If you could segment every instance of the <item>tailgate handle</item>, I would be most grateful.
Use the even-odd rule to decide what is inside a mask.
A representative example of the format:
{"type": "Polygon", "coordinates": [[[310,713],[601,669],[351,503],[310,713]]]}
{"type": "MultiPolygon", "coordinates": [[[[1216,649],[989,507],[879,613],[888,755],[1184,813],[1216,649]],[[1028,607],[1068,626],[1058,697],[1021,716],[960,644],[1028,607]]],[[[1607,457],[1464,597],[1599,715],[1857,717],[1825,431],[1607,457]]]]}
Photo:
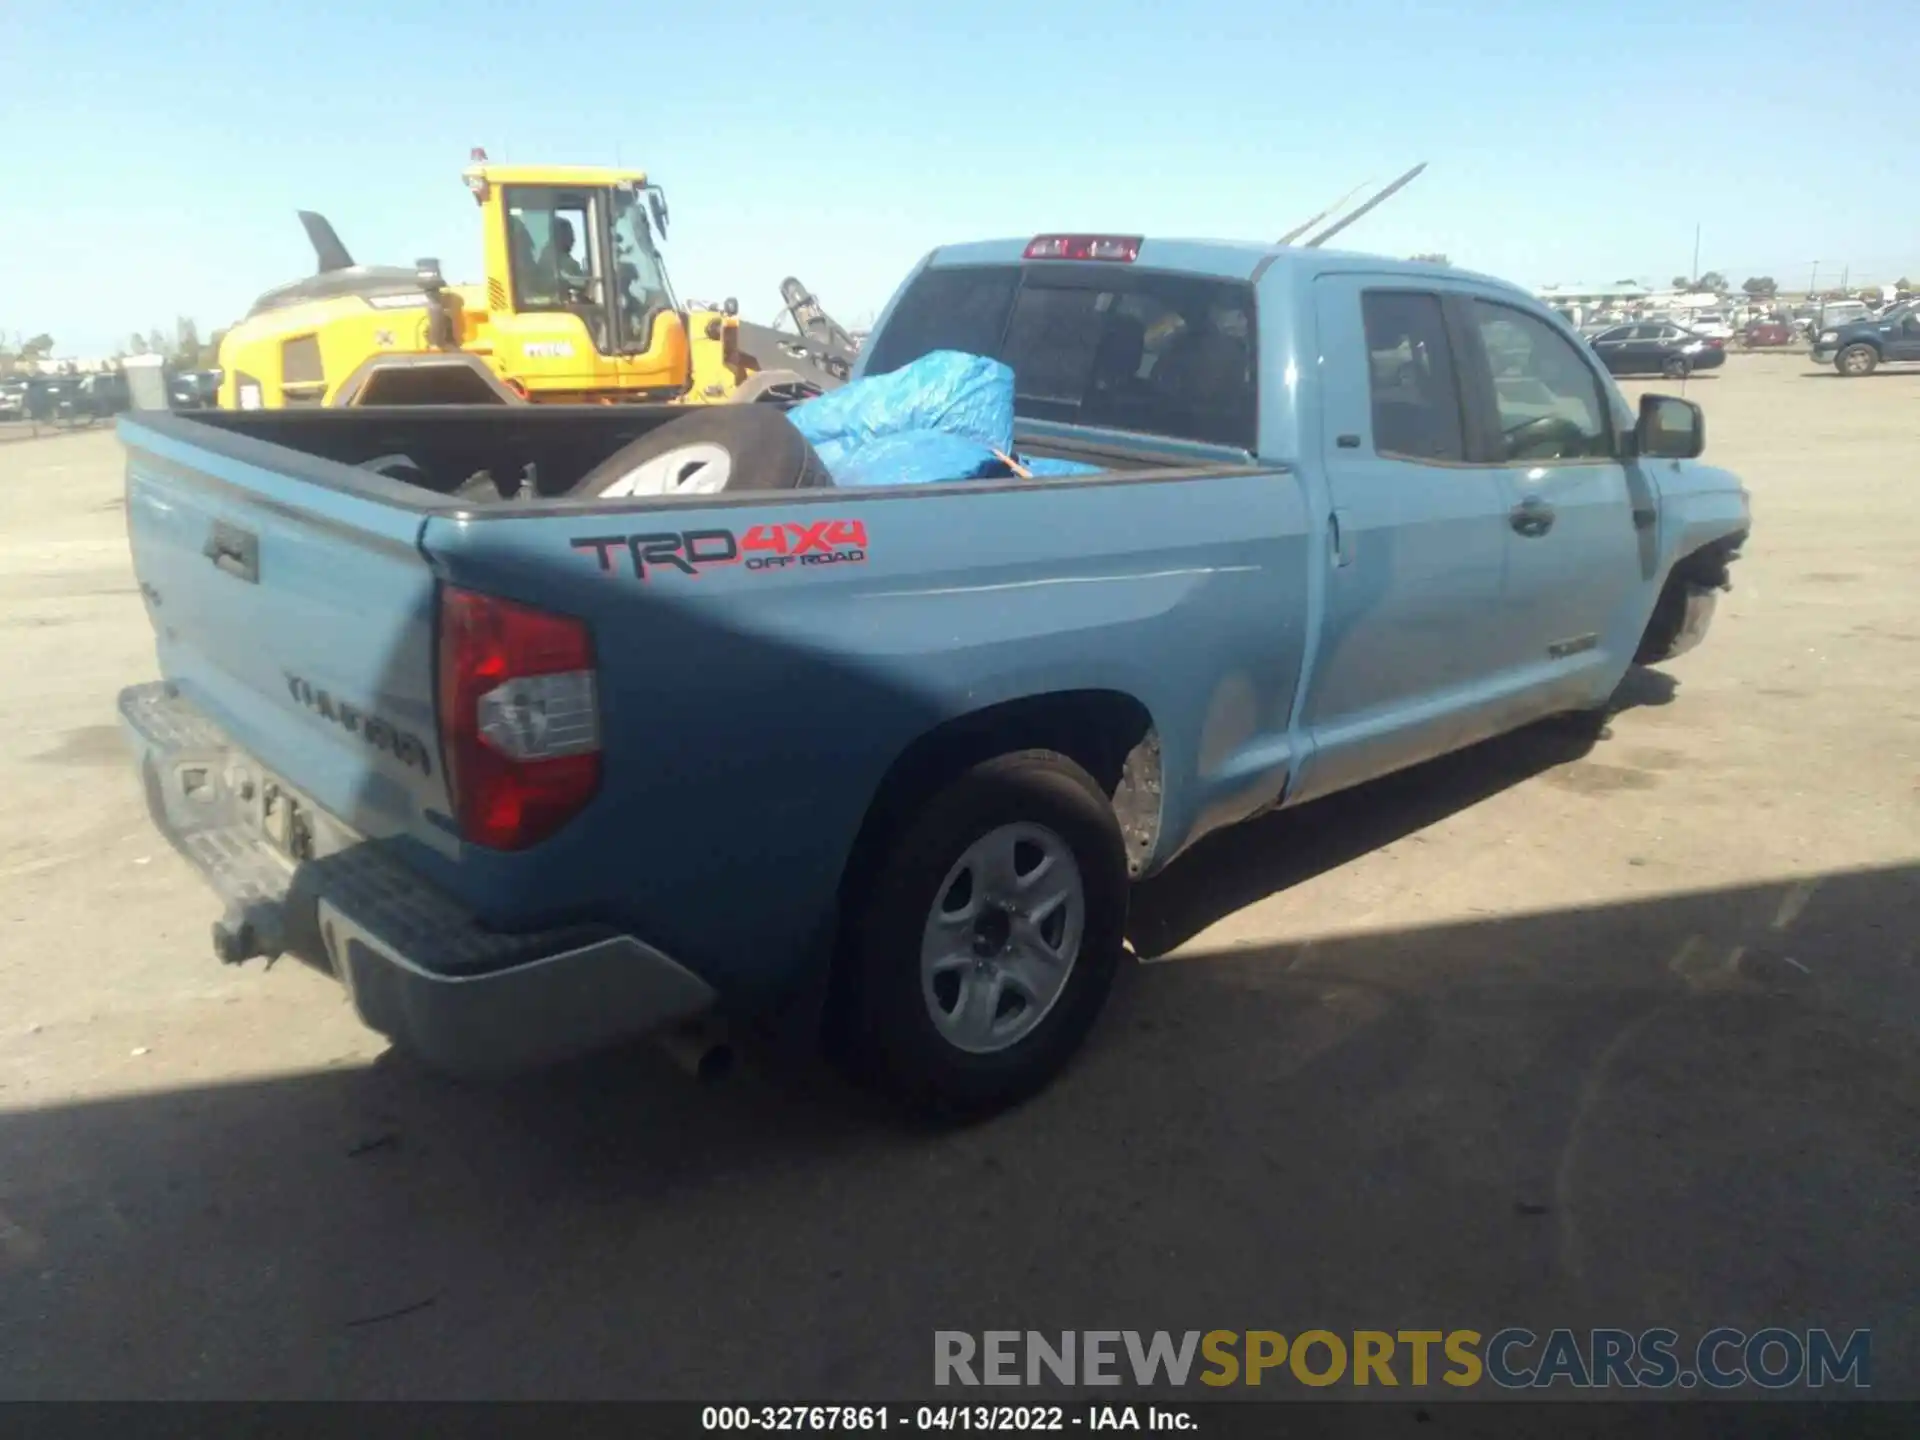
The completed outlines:
{"type": "Polygon", "coordinates": [[[203,553],[217,568],[248,583],[258,583],[259,576],[257,535],[226,523],[216,521],[203,548],[203,553]]]}

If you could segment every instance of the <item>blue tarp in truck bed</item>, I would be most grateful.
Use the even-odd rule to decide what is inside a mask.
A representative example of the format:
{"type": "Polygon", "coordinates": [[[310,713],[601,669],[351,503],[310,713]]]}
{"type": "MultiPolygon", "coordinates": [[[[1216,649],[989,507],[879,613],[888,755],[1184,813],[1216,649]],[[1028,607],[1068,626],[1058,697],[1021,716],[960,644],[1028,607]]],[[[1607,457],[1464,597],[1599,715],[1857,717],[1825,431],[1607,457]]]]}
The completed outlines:
{"type": "MultiPolygon", "coordinates": [[[[992,358],[938,350],[896,371],[854,382],[794,407],[788,415],[841,486],[899,485],[1009,475],[1005,457],[1013,454],[1014,376],[1010,368],[992,358]]],[[[1091,474],[1097,467],[1063,460],[1021,459],[1021,466],[1038,475],[1091,474]]]]}

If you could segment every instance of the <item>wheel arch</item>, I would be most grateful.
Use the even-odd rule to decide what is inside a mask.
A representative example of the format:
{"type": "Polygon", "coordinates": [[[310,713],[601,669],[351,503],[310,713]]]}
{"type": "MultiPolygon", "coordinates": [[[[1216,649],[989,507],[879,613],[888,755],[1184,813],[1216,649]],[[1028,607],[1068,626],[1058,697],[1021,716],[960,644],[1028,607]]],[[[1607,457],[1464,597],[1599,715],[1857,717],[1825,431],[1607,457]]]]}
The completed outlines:
{"type": "Polygon", "coordinates": [[[476,356],[458,351],[449,353],[376,355],[363,362],[342,381],[328,405],[338,407],[388,403],[412,404],[526,404],[526,400],[510,388],[476,356]],[[387,385],[403,380],[431,390],[433,399],[392,401],[377,397],[387,385]],[[367,400],[370,391],[376,398],[367,400]]]}
{"type": "Polygon", "coordinates": [[[887,840],[926,800],[971,767],[997,755],[1032,749],[1054,750],[1083,766],[1111,800],[1126,843],[1130,869],[1136,874],[1154,850],[1161,818],[1161,768],[1158,730],[1147,707],[1133,695],[1114,690],[1084,689],[1029,695],[1000,702],[948,720],[921,734],[897,754],[878,783],[855,837],[840,885],[842,906],[858,897],[877,867],[887,840]]]}
{"type": "Polygon", "coordinates": [[[1641,665],[1655,664],[1670,656],[1684,616],[1686,595],[1689,588],[1723,591],[1732,589],[1729,568],[1749,536],[1743,531],[1701,543],[1676,559],[1667,572],[1634,653],[1633,663],[1641,665]]]}

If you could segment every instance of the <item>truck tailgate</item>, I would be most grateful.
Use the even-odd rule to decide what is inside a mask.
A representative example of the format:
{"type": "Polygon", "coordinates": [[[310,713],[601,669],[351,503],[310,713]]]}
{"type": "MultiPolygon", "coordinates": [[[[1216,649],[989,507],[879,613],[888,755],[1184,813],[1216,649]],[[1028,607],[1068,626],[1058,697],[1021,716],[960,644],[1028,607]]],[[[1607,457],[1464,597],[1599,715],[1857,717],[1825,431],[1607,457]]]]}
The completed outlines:
{"type": "Polygon", "coordinates": [[[445,854],[454,849],[448,792],[435,729],[434,660],[435,578],[418,546],[423,514],[376,491],[330,486],[245,457],[252,448],[282,459],[301,458],[252,440],[231,440],[217,450],[183,443],[135,421],[125,421],[120,432],[128,450],[126,510],[134,567],[154,628],[161,672],[180,693],[267,768],[369,839],[408,835],[445,854]]]}

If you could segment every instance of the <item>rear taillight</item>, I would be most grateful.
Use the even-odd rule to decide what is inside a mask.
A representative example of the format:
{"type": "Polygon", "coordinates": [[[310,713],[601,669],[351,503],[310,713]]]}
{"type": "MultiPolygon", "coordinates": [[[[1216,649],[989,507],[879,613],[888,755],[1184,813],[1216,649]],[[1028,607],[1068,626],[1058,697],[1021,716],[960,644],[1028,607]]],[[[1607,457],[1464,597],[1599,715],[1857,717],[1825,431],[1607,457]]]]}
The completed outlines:
{"type": "Polygon", "coordinates": [[[1724,342],[1717,338],[1708,337],[1707,342],[1708,348],[1719,349],[1724,348],[1724,342]]]}
{"type": "Polygon", "coordinates": [[[1045,235],[1034,238],[1025,249],[1024,258],[1028,260],[1050,259],[1110,261],[1128,263],[1137,260],[1141,242],[1140,237],[1070,235],[1045,235]]]}
{"type": "Polygon", "coordinates": [[[469,843],[502,850],[523,850],[554,834],[589,802],[600,780],[600,740],[595,669],[590,636],[584,622],[448,585],[440,592],[438,679],[440,729],[448,778],[461,837],[469,843]]]}

